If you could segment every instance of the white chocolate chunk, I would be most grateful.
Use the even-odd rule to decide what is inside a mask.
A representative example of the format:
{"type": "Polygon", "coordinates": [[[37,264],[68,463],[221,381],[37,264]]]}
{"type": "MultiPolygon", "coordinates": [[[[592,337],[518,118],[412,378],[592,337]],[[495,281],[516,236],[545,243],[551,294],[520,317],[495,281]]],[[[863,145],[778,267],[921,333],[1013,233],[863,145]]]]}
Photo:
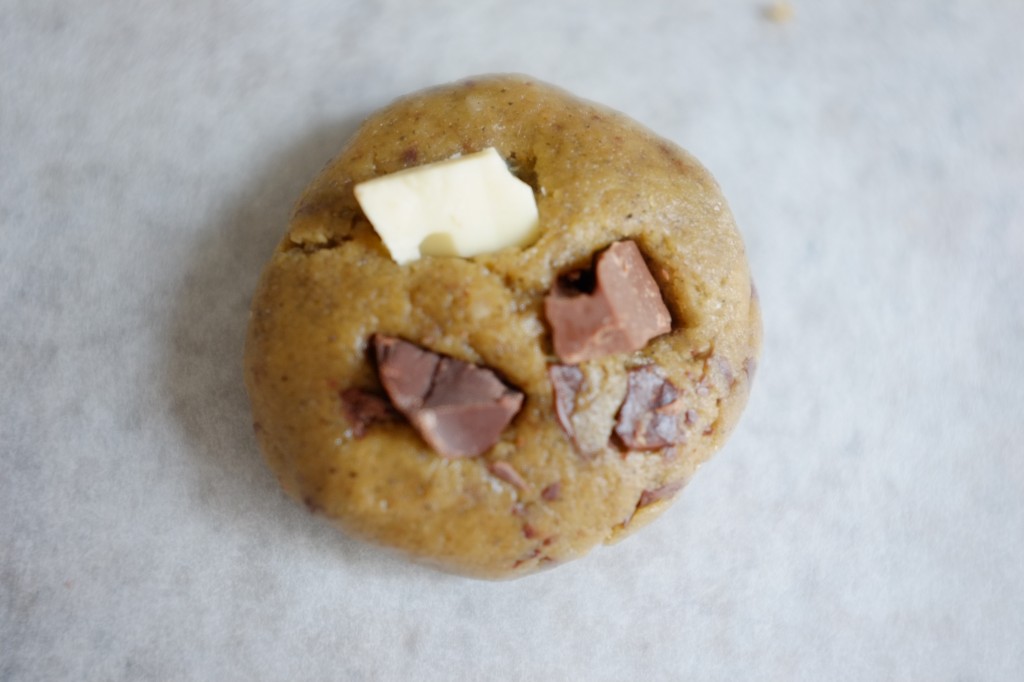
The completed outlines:
{"type": "Polygon", "coordinates": [[[513,246],[523,247],[536,240],[538,229],[538,210],[531,187],[511,174],[502,157],[493,147],[480,152],[400,171],[357,184],[354,193],[362,209],[396,262],[402,265],[424,256],[458,256],[467,258],[513,246]]]}

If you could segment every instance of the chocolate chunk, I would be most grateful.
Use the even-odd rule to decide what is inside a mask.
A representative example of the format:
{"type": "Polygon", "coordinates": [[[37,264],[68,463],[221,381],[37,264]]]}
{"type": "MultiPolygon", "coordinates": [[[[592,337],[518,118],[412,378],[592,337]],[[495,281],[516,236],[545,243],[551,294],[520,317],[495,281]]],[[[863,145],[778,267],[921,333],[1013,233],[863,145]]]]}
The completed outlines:
{"type": "Polygon", "coordinates": [[[743,365],[743,370],[747,377],[749,383],[753,383],[757,368],[757,359],[753,357],[745,358],[743,365]]]}
{"type": "Polygon", "coordinates": [[[491,463],[488,467],[488,471],[497,478],[502,480],[516,488],[522,491],[527,489],[528,485],[526,482],[514,467],[508,463],[503,461],[497,461],[491,463]]]}
{"type": "Polygon", "coordinates": [[[541,492],[541,498],[546,501],[549,502],[557,501],[560,497],[561,491],[561,483],[557,481],[545,487],[541,492]]]}
{"type": "Polygon", "coordinates": [[[399,416],[384,398],[365,390],[350,388],[339,393],[342,409],[346,417],[352,426],[353,435],[357,438],[363,437],[370,426],[376,423],[396,420],[399,416]]]}
{"type": "Polygon", "coordinates": [[[410,422],[428,444],[441,455],[453,458],[477,456],[493,446],[502,432],[522,406],[523,394],[507,386],[491,370],[429,351],[409,342],[396,338],[376,335],[374,344],[380,380],[392,403],[410,422]]]}
{"type": "Polygon", "coordinates": [[[575,398],[582,388],[584,377],[583,373],[576,365],[549,365],[548,372],[553,388],[556,418],[563,430],[579,451],[580,445],[577,440],[572,417],[575,410],[575,398]]]}
{"type": "Polygon", "coordinates": [[[414,344],[396,338],[377,335],[373,340],[379,378],[395,408],[406,415],[421,408],[432,386],[433,381],[441,356],[421,348],[414,344]]]}
{"type": "Polygon", "coordinates": [[[653,364],[630,370],[626,397],[619,411],[614,432],[629,450],[654,450],[685,441],[685,433],[680,424],[680,413],[685,411],[678,389],[653,364]]]}
{"type": "Polygon", "coordinates": [[[574,364],[612,354],[640,350],[653,338],[671,331],[671,318],[660,291],[636,244],[628,240],[614,243],[597,257],[593,275],[593,291],[585,290],[591,276],[587,273],[573,273],[545,297],[545,314],[552,330],[554,350],[561,361],[574,364]]]}
{"type": "Polygon", "coordinates": [[[713,364],[716,371],[728,387],[731,387],[735,382],[735,376],[731,365],[727,359],[723,356],[715,354],[710,360],[713,364]]]}
{"type": "Polygon", "coordinates": [[[541,549],[537,547],[528,554],[517,560],[512,564],[512,568],[514,569],[527,562],[538,557],[541,553],[541,549]]]}
{"type": "Polygon", "coordinates": [[[647,506],[661,500],[673,497],[684,487],[684,481],[678,481],[666,484],[654,489],[646,490],[642,492],[637,505],[637,509],[647,506]]]}

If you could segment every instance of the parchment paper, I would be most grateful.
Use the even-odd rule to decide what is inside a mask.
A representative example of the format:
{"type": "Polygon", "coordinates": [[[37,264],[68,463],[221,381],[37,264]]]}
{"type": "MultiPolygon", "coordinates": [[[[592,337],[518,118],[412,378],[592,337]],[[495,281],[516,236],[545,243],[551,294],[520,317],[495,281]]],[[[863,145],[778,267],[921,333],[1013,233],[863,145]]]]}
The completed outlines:
{"type": "Polygon", "coordinates": [[[1024,666],[1024,47],[1024,4],[1014,0],[794,1],[791,21],[771,22],[756,1],[420,2],[184,0],[173,2],[2,0],[0,15],[0,680],[1020,680],[1024,666]],[[719,179],[742,228],[764,308],[767,343],[750,406],[734,437],[660,521],[632,539],[545,574],[507,583],[477,582],[433,572],[350,540],[284,497],[256,450],[241,378],[242,344],[252,289],[299,192],[369,111],[408,91],[479,72],[523,71],[619,109],[694,152],[719,179]]]}

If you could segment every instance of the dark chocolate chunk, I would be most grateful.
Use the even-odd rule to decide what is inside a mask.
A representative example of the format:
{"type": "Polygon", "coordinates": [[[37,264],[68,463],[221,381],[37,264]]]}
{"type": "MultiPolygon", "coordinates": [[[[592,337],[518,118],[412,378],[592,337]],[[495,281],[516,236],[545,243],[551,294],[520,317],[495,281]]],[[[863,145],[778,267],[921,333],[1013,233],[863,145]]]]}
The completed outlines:
{"type": "Polygon", "coordinates": [[[549,365],[548,370],[549,377],[553,388],[556,418],[559,424],[578,450],[580,446],[577,440],[572,418],[575,408],[575,399],[582,387],[584,378],[582,371],[576,365],[549,365]]]}
{"type": "Polygon", "coordinates": [[[429,351],[404,340],[376,335],[374,344],[380,380],[392,403],[410,422],[430,446],[441,455],[454,458],[479,455],[494,445],[502,432],[522,406],[523,394],[507,386],[491,370],[429,351]]]}
{"type": "Polygon", "coordinates": [[[349,388],[339,393],[342,409],[346,417],[352,426],[353,435],[357,438],[363,437],[370,426],[376,423],[396,420],[398,415],[387,401],[382,397],[362,389],[349,388]]]}
{"type": "Polygon", "coordinates": [[[615,433],[628,450],[654,450],[685,441],[685,432],[680,423],[680,414],[686,410],[678,390],[655,365],[647,365],[629,371],[626,397],[618,413],[615,433]]]}
{"type": "Polygon", "coordinates": [[[552,331],[554,351],[561,361],[573,364],[617,353],[635,351],[644,347],[652,338],[671,331],[671,318],[660,291],[637,246],[633,241],[626,240],[614,243],[597,257],[593,275],[593,291],[587,291],[589,273],[573,273],[545,297],[545,314],[552,331]]]}

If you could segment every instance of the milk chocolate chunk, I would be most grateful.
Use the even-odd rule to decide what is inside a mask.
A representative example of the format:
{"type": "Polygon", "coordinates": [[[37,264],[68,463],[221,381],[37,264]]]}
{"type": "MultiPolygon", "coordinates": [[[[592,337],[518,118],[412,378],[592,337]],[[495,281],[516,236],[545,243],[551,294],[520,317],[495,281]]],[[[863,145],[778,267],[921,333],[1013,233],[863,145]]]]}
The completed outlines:
{"type": "Polygon", "coordinates": [[[685,434],[680,423],[680,418],[685,409],[678,390],[662,373],[656,366],[650,365],[629,371],[626,397],[619,411],[615,428],[616,434],[628,450],[654,450],[685,441],[685,434]]]}
{"type": "Polygon", "coordinates": [[[483,453],[497,442],[502,432],[522,406],[523,394],[507,386],[491,370],[433,352],[401,339],[376,335],[374,341],[379,378],[392,403],[409,421],[427,443],[441,455],[452,458],[471,457],[483,453]]]}
{"type": "Polygon", "coordinates": [[[755,357],[750,357],[743,361],[743,370],[747,377],[749,383],[753,383],[757,368],[757,361],[755,357]]]}
{"type": "Polygon", "coordinates": [[[561,484],[559,480],[550,484],[542,489],[541,494],[542,499],[549,502],[557,501],[560,497],[561,493],[561,484]]]}
{"type": "Polygon", "coordinates": [[[554,352],[562,362],[574,364],[612,354],[639,350],[655,337],[671,331],[671,318],[660,291],[635,242],[626,240],[613,244],[597,257],[592,278],[585,273],[573,275],[559,283],[545,298],[545,314],[552,331],[554,352]],[[589,281],[593,281],[593,291],[586,291],[585,286],[589,281]]]}
{"type": "Polygon", "coordinates": [[[571,365],[550,365],[548,369],[549,376],[553,389],[556,419],[563,430],[578,450],[580,446],[577,440],[572,417],[575,410],[575,399],[582,387],[584,376],[581,370],[577,366],[571,365]]]}
{"type": "Polygon", "coordinates": [[[370,427],[376,423],[396,420],[398,415],[388,402],[382,397],[363,389],[350,388],[340,392],[341,407],[352,428],[352,432],[356,439],[362,438],[370,427]]]}
{"type": "Polygon", "coordinates": [[[672,498],[684,487],[684,481],[675,481],[677,482],[668,483],[657,488],[644,490],[641,495],[637,504],[637,509],[647,506],[661,500],[672,498]]]}
{"type": "Polygon", "coordinates": [[[521,491],[527,490],[529,486],[516,469],[508,463],[503,461],[497,461],[492,463],[488,467],[488,471],[497,478],[506,482],[521,491]]]}

